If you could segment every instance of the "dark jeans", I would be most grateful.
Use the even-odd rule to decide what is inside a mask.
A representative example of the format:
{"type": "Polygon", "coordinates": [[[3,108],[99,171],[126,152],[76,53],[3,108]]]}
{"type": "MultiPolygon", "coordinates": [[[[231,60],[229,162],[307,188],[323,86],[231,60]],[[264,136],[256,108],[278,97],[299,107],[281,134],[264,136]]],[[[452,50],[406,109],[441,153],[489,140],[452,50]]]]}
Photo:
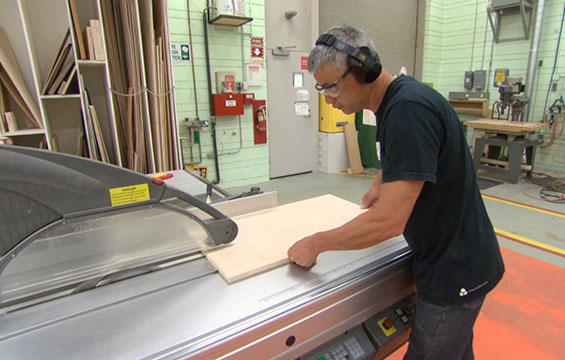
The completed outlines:
{"type": "Polygon", "coordinates": [[[423,360],[427,359],[434,360],[470,360],[474,359],[472,344],[473,340],[473,328],[474,324],[485,298],[484,297],[460,305],[450,306],[439,306],[417,300],[408,347],[404,360],[423,360]]]}

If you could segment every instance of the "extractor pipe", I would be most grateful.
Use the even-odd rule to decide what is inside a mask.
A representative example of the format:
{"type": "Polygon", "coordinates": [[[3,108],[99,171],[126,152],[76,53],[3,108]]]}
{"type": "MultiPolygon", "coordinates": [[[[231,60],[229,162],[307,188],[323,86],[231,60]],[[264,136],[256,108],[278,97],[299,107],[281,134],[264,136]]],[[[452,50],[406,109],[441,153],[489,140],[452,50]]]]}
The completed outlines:
{"type": "Polygon", "coordinates": [[[531,102],[533,93],[535,76],[536,75],[537,61],[540,42],[542,29],[542,24],[545,6],[545,0],[538,0],[538,5],[536,10],[536,14],[534,35],[531,41],[527,72],[526,77],[526,96],[529,101],[529,104],[526,109],[525,118],[525,122],[529,121],[530,115],[530,111],[532,104],[531,102]]]}

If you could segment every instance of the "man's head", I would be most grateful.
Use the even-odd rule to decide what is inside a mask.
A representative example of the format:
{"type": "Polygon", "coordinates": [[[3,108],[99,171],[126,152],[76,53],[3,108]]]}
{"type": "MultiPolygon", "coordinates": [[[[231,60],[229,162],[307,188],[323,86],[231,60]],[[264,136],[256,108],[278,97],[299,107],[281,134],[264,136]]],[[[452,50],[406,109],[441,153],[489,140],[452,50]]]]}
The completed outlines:
{"type": "Polygon", "coordinates": [[[378,77],[381,71],[381,66],[372,41],[363,31],[349,26],[343,25],[329,30],[318,39],[316,47],[311,52],[308,58],[308,70],[312,73],[317,82],[316,89],[325,95],[326,102],[348,114],[358,111],[368,104],[363,101],[366,94],[366,87],[378,77]]]}
{"type": "Polygon", "coordinates": [[[343,26],[333,27],[320,36],[316,42],[316,46],[311,52],[308,59],[308,70],[313,73],[322,69],[329,61],[335,68],[344,72],[349,69],[355,78],[360,82],[370,83],[378,77],[381,71],[381,65],[372,39],[370,39],[364,31],[347,25],[341,25],[343,26]]]}

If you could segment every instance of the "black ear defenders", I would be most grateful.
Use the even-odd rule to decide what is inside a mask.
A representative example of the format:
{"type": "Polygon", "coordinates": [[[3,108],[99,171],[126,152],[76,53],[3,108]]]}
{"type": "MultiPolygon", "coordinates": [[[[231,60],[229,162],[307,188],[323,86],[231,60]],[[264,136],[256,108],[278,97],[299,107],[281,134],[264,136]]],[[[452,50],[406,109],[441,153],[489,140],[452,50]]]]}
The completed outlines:
{"type": "Polygon", "coordinates": [[[382,70],[382,66],[377,55],[371,55],[369,48],[364,46],[358,48],[347,44],[337,39],[334,35],[328,34],[322,34],[316,41],[316,45],[324,45],[330,47],[332,47],[349,55],[349,64],[353,66],[362,68],[365,72],[365,83],[370,83],[377,79],[382,70]]]}

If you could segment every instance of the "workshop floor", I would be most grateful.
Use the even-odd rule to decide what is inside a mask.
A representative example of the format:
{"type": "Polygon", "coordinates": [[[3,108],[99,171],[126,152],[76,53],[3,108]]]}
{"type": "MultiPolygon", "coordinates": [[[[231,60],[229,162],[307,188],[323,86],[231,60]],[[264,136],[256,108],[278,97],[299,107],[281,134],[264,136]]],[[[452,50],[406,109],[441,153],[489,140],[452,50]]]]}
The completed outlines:
{"type": "MultiPolygon", "coordinates": [[[[498,237],[507,270],[502,281],[487,297],[476,324],[474,346],[476,359],[508,359],[519,360],[564,359],[565,345],[565,204],[552,203],[534,198],[539,196],[539,189],[535,188],[522,177],[517,184],[504,183],[504,178],[480,170],[478,174],[482,179],[480,183],[485,203],[498,237]]],[[[356,176],[338,173],[330,174],[316,172],[274,179],[257,185],[264,191],[277,191],[279,205],[329,193],[359,204],[363,195],[373,181],[375,169],[366,169],[366,174],[356,176]]],[[[401,359],[405,351],[405,345],[390,356],[392,360],[401,359]]],[[[225,189],[234,194],[246,191],[249,187],[225,189]]],[[[563,178],[563,174],[549,174],[555,177],[563,178]]]]}

